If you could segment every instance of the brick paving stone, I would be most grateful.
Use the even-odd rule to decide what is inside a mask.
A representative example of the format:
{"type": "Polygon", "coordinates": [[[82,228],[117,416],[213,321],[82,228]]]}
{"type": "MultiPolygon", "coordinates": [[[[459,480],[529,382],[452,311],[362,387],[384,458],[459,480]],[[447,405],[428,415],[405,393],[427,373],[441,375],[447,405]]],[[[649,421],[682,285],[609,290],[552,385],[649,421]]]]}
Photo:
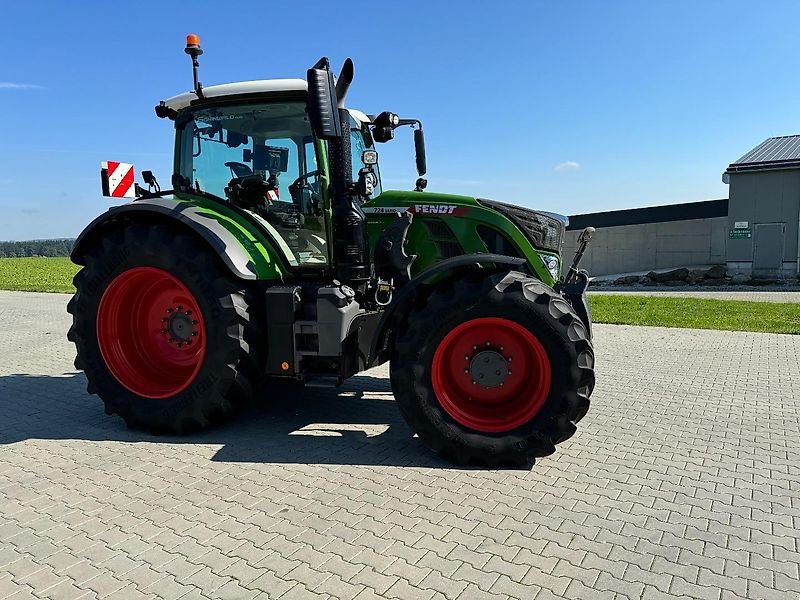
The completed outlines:
{"type": "Polygon", "coordinates": [[[0,446],[0,598],[208,599],[213,598],[407,598],[442,599],[660,598],[796,598],[800,592],[796,531],[800,523],[800,336],[596,325],[598,380],[592,407],[573,437],[529,471],[457,469],[425,450],[404,424],[393,402],[385,365],[353,379],[337,390],[308,390],[303,400],[275,398],[251,408],[228,426],[185,438],[158,438],[126,429],[118,418],[103,415],[101,402],[85,393],[85,378],[73,369],[74,349],[64,338],[69,322],[63,295],[0,292],[0,446]]]}

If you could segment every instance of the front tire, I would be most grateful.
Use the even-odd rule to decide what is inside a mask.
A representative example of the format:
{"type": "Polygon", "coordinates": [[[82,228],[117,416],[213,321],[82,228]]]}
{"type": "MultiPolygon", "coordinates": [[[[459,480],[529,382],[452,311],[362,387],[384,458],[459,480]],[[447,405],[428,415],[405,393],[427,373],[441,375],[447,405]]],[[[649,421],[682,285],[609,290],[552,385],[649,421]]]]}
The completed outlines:
{"type": "Polygon", "coordinates": [[[595,380],[593,348],[587,328],[564,299],[545,284],[516,272],[488,276],[470,275],[438,286],[408,314],[406,333],[398,338],[391,364],[391,384],[402,415],[425,444],[458,464],[474,462],[491,466],[507,464],[525,467],[532,465],[536,458],[553,453],[556,445],[574,435],[576,423],[586,414],[595,380]]]}
{"type": "Polygon", "coordinates": [[[223,421],[252,397],[260,360],[257,296],[227,272],[217,257],[196,239],[161,225],[130,225],[111,232],[85,254],[85,266],[73,279],[77,292],[67,307],[74,321],[67,337],[77,345],[76,367],[86,373],[89,393],[97,394],[104,402],[107,414],[119,414],[130,427],[158,434],[185,434],[223,421]]]}

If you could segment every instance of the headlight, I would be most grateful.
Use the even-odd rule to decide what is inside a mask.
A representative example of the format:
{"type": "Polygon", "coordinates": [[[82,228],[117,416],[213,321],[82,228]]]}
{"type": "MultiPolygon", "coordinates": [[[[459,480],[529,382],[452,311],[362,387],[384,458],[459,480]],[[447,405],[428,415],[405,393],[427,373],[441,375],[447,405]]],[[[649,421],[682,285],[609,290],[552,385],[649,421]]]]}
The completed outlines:
{"type": "Polygon", "coordinates": [[[557,281],[559,277],[560,265],[559,261],[556,257],[548,255],[539,255],[545,267],[549,272],[553,278],[553,279],[557,281]]]}

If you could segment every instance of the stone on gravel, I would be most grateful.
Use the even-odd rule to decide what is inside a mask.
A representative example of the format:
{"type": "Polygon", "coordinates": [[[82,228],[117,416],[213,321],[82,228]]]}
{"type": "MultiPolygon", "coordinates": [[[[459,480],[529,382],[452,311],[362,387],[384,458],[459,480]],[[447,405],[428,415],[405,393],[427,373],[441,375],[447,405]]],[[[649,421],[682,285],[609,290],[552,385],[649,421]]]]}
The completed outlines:
{"type": "Polygon", "coordinates": [[[714,265],[705,272],[705,276],[709,279],[724,279],[726,275],[726,268],[722,265],[714,265]]]}
{"type": "Polygon", "coordinates": [[[696,284],[701,282],[705,280],[706,275],[706,271],[701,269],[694,269],[690,270],[686,280],[690,284],[696,284]]]}
{"type": "Polygon", "coordinates": [[[663,283],[671,281],[678,281],[685,282],[689,274],[689,270],[686,268],[679,268],[664,272],[658,272],[652,271],[648,273],[648,277],[658,282],[663,283]]]}

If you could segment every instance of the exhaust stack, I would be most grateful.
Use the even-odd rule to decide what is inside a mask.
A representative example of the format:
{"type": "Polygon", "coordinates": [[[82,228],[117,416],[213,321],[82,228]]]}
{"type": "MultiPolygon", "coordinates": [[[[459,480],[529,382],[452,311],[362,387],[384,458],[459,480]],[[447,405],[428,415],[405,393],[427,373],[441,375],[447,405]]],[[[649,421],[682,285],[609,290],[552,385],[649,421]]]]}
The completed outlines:
{"type": "Polygon", "coordinates": [[[354,77],[354,66],[353,61],[348,57],[344,62],[335,86],[337,98],[338,99],[337,106],[340,109],[345,108],[345,98],[354,77]]]}

